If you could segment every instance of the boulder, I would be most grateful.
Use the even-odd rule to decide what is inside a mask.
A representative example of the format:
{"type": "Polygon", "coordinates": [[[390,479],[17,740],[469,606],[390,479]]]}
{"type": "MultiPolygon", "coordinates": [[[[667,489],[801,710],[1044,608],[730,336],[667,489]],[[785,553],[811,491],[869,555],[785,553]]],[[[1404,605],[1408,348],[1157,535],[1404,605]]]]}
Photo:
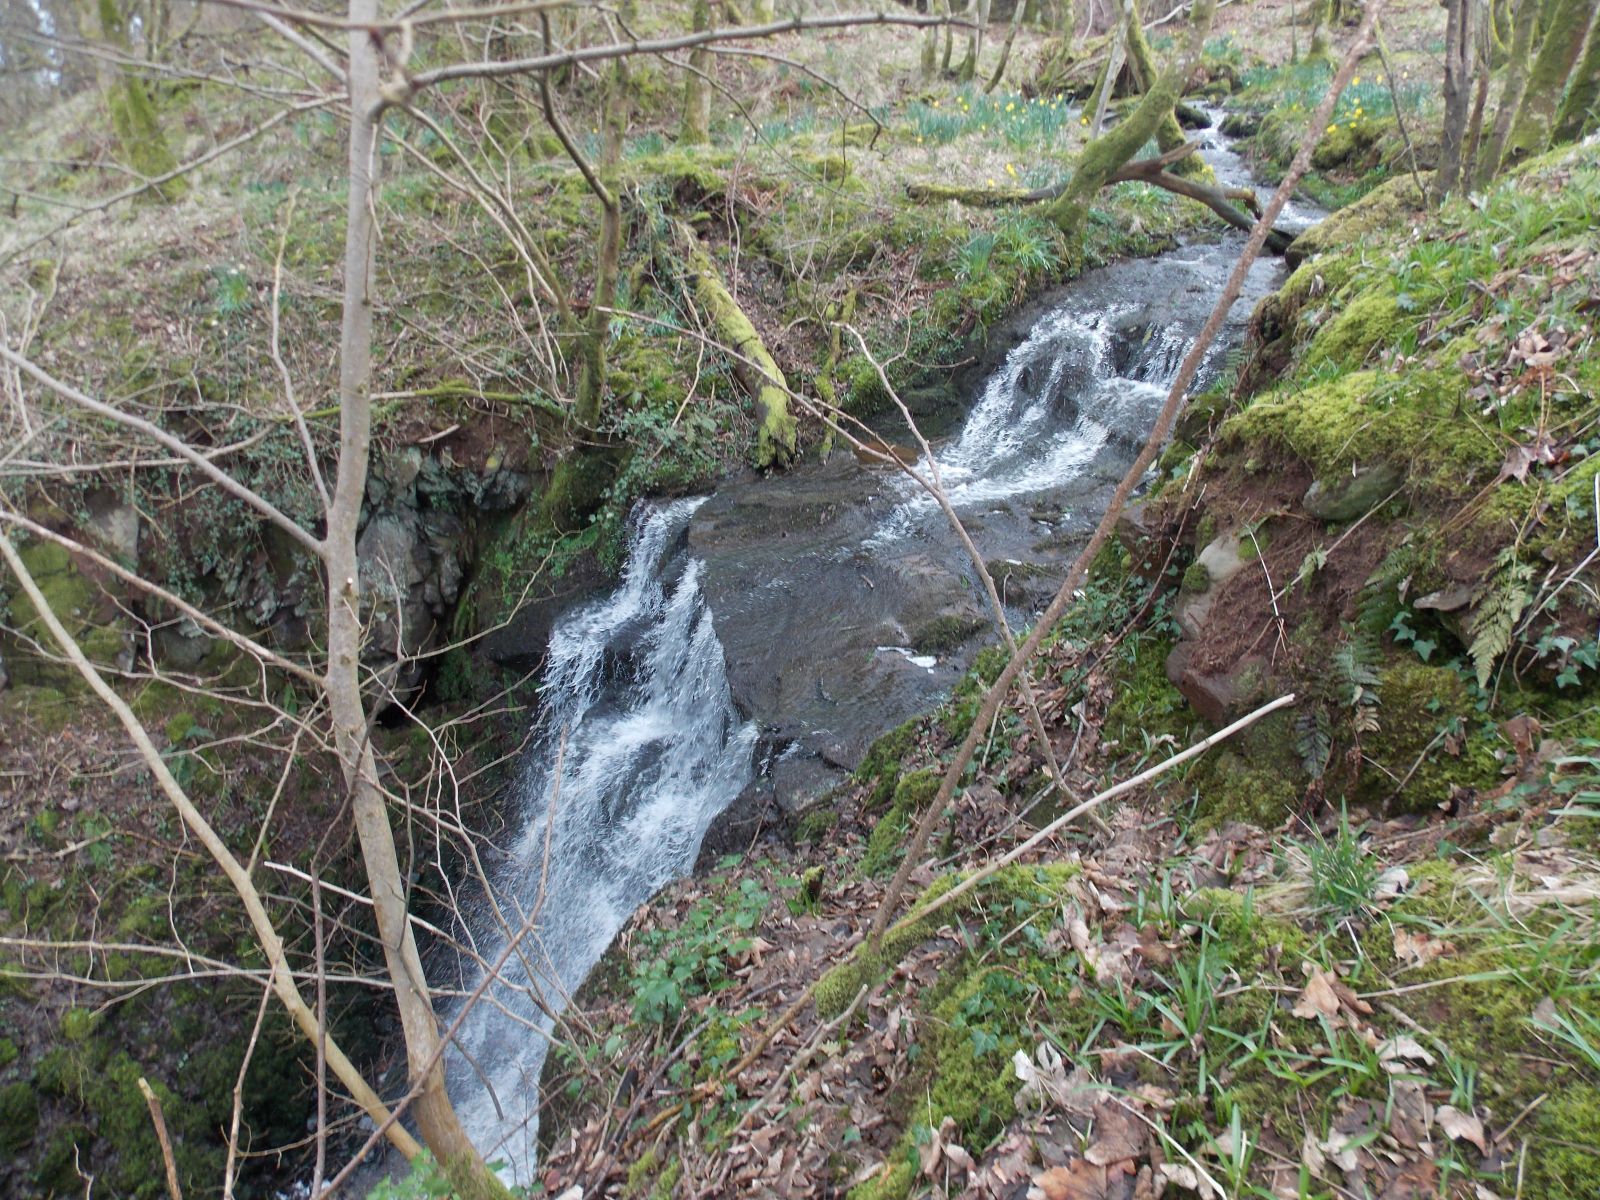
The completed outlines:
{"type": "Polygon", "coordinates": [[[1329,483],[1314,481],[1303,497],[1302,506],[1309,515],[1325,522],[1342,523],[1354,520],[1366,514],[1397,490],[1404,483],[1405,473],[1400,467],[1387,463],[1382,463],[1357,471],[1350,477],[1329,483]]]}

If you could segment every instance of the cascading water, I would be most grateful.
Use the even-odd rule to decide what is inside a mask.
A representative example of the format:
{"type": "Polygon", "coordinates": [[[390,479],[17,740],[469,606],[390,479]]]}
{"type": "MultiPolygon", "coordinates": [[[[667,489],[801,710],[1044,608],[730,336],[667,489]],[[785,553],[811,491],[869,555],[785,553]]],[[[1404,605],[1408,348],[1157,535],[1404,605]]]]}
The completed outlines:
{"type": "MultiPolygon", "coordinates": [[[[728,483],[697,517],[701,499],[642,507],[636,515],[625,576],[615,593],[566,615],[551,634],[543,692],[546,706],[512,820],[520,835],[497,873],[492,898],[469,922],[483,960],[495,963],[530,912],[531,929],[461,1028],[449,1067],[452,1091],[473,1140],[517,1182],[529,1182],[536,1156],[538,1084],[553,1019],[637,906],[690,867],[710,822],[752,781],[757,722],[786,748],[768,783],[781,803],[783,769],[833,782],[876,734],[928,708],[960,674],[961,655],[881,652],[915,642],[916,629],[950,618],[983,620],[962,577],[971,569],[930,498],[906,478],[836,459],[780,478],[728,483]],[[720,643],[709,605],[723,625],[720,643]]],[[[1117,264],[1085,275],[1041,313],[987,379],[959,435],[936,452],[944,486],[985,556],[1014,556],[1044,574],[1075,550],[1134,456],[1243,241],[1232,233],[1213,244],[1189,244],[1151,260],[1117,264]]],[[[1201,376],[1215,372],[1255,300],[1277,285],[1278,267],[1261,262],[1201,376]]],[[[1220,177],[1231,183],[1245,166],[1220,140],[1209,146],[1220,177]]]]}
{"type": "Polygon", "coordinates": [[[511,819],[524,830],[496,874],[493,895],[470,922],[483,960],[494,964],[515,941],[499,977],[461,1024],[449,1066],[450,1085],[465,1126],[488,1160],[502,1162],[508,1180],[530,1183],[537,1150],[539,1080],[552,1021],[638,905],[690,868],[710,821],[739,794],[751,777],[756,727],[740,719],[732,704],[721,647],[700,588],[701,565],[681,549],[685,528],[702,499],[641,506],[635,515],[624,577],[616,591],[565,616],[552,631],[542,689],[545,709],[511,819]]]}

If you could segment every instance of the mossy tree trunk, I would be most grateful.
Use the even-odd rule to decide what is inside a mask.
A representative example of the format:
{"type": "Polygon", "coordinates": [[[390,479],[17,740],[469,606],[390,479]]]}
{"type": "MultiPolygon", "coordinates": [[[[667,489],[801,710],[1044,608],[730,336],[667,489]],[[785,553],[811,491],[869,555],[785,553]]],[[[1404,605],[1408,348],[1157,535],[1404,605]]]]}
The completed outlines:
{"type": "Polygon", "coordinates": [[[1090,201],[1121,167],[1130,161],[1159,128],[1164,118],[1170,118],[1177,100],[1199,60],[1214,10],[1214,0],[1196,0],[1192,11],[1189,43],[1164,73],[1154,80],[1136,109],[1109,132],[1091,141],[1082,151],[1071,178],[1063,192],[1045,212],[1066,235],[1075,257],[1080,251],[1090,201]]]}
{"type": "MultiPolygon", "coordinates": [[[[1127,59],[1141,87],[1147,89],[1159,74],[1148,40],[1143,30],[1137,0],[1129,0],[1127,26],[1127,59]]],[[[1187,76],[1179,82],[1174,102],[1161,117],[1155,132],[1158,148],[1163,154],[1185,145],[1188,139],[1177,119],[1174,110],[1176,101],[1187,87],[1187,76]]],[[[1214,172],[1200,155],[1194,154],[1181,159],[1174,167],[1175,174],[1207,182],[1214,180],[1214,172]]]]}
{"type": "Polygon", "coordinates": [[[1503,155],[1506,165],[1513,165],[1540,153],[1550,145],[1556,116],[1570,74],[1583,48],[1583,42],[1594,12],[1594,0],[1557,0],[1530,71],[1527,84],[1507,138],[1503,155]]]}
{"type": "Polygon", "coordinates": [[[1591,16],[1585,50],[1569,77],[1566,92],[1555,119],[1553,140],[1559,142],[1575,140],[1600,125],[1600,6],[1591,16]]]}
{"type": "Polygon", "coordinates": [[[1307,60],[1329,59],[1331,55],[1333,26],[1338,22],[1340,10],[1339,0],[1313,0],[1311,41],[1307,54],[1307,60]]]}
{"type": "MultiPolygon", "coordinates": [[[[145,83],[130,64],[123,64],[107,91],[112,128],[128,166],[145,180],[158,179],[174,171],[178,164],[164,133],[153,98],[145,83]]],[[[125,21],[114,0],[98,0],[97,11],[103,37],[123,51],[131,54],[131,46],[125,21]]],[[[172,202],[182,198],[188,189],[181,176],[153,185],[149,193],[162,201],[172,202]]]]}
{"type": "MultiPolygon", "coordinates": [[[[684,103],[679,135],[680,143],[690,145],[707,143],[710,139],[710,112],[711,96],[706,77],[710,66],[710,52],[701,46],[690,51],[689,66],[685,81],[684,103]]],[[[692,28],[696,33],[711,29],[711,5],[709,0],[694,0],[692,28]]]]}
{"type": "MultiPolygon", "coordinates": [[[[605,353],[620,267],[621,209],[615,186],[615,168],[620,159],[626,101],[626,58],[618,58],[614,63],[603,102],[606,125],[604,170],[610,182],[593,167],[556,110],[548,72],[541,74],[539,86],[545,119],[601,206],[601,233],[597,249],[594,292],[583,337],[578,392],[573,414],[576,424],[584,430],[597,430],[601,420],[606,368],[605,353]]],[[[541,14],[547,45],[551,43],[547,15],[541,14]]]]}
{"type": "Polygon", "coordinates": [[[1518,0],[1513,27],[1512,42],[1494,126],[1487,144],[1481,149],[1474,166],[1473,185],[1480,189],[1486,186],[1498,171],[1513,119],[1525,88],[1535,27],[1541,11],[1541,0],[1518,0]]]}
{"type": "MultiPolygon", "coordinates": [[[[934,79],[939,69],[940,26],[932,25],[925,31],[920,64],[922,79],[927,80],[934,79]]],[[[928,11],[931,16],[941,11],[948,16],[950,9],[950,0],[929,0],[928,11]]]]}
{"type": "Polygon", "coordinates": [[[957,69],[957,79],[962,82],[971,82],[976,76],[991,7],[991,0],[973,0],[968,9],[973,25],[969,31],[966,57],[957,69]]]}
{"type": "Polygon", "coordinates": [[[730,353],[735,377],[755,402],[758,430],[755,464],[764,468],[785,465],[793,459],[797,444],[796,421],[788,409],[788,383],[750,320],[722,282],[717,269],[691,231],[684,229],[681,235],[685,242],[695,301],[705,313],[719,343],[730,353]]]}

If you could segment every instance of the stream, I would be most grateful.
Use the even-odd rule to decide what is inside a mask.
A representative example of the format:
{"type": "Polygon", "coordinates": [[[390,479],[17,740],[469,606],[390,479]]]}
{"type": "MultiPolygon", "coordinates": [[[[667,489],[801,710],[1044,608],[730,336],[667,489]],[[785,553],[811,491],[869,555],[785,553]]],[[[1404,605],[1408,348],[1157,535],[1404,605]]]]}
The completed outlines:
{"type": "MultiPolygon", "coordinates": [[[[993,636],[971,564],[934,502],[900,472],[862,464],[847,449],[778,477],[731,480],[710,497],[642,504],[633,516],[624,578],[611,594],[581,604],[555,622],[540,690],[544,707],[509,820],[517,833],[493,869],[496,890],[466,920],[484,960],[506,959],[502,975],[463,1021],[448,1063],[451,1091],[469,1133],[510,1182],[531,1183],[537,1154],[539,1079],[554,1019],[637,907],[693,866],[707,832],[725,810],[800,809],[844,780],[876,736],[935,705],[993,636]]],[[[1054,590],[1133,459],[1244,241],[1232,234],[1088,273],[991,331],[988,370],[959,429],[933,445],[947,494],[999,581],[1014,628],[1026,624],[1054,590]]],[[[1255,302],[1281,281],[1281,263],[1258,261],[1195,390],[1224,365],[1255,302]]],[[[1246,185],[1249,173],[1219,134],[1201,133],[1207,158],[1225,185],[1246,185]]],[[[1302,227],[1320,214],[1292,209],[1280,226],[1302,227]]]]}

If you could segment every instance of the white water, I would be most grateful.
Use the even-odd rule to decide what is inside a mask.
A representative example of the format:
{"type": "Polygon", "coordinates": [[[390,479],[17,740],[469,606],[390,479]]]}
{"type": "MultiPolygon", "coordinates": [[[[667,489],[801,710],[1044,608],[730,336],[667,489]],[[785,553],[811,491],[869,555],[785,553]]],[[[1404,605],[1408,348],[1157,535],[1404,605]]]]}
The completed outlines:
{"type": "Polygon", "coordinates": [[[708,825],[751,779],[756,728],[740,720],[730,699],[722,650],[699,588],[700,565],[676,549],[699,499],[639,508],[624,576],[616,591],[565,616],[552,632],[542,690],[546,707],[510,822],[524,831],[495,875],[500,921],[487,901],[471,921],[482,958],[493,964],[526,921],[529,928],[502,968],[501,978],[467,1016],[448,1064],[452,1093],[470,1136],[511,1182],[531,1183],[537,1148],[539,1080],[553,1020],[639,904],[690,869],[708,825]]]}
{"type": "MultiPolygon", "coordinates": [[[[1151,329],[1130,362],[1117,366],[1115,352],[1122,320],[1133,312],[1130,307],[1099,307],[1067,297],[1061,306],[1040,318],[987,381],[958,438],[935,454],[940,480],[953,507],[960,512],[1059,489],[1082,474],[1115,435],[1149,428],[1191,343],[1190,331],[1175,323],[1151,329]]],[[[905,497],[870,542],[880,545],[903,536],[934,511],[934,501],[912,481],[901,476],[897,483],[905,497]]],[[[1171,255],[1163,259],[1175,266],[1193,266],[1171,255]]]]}

